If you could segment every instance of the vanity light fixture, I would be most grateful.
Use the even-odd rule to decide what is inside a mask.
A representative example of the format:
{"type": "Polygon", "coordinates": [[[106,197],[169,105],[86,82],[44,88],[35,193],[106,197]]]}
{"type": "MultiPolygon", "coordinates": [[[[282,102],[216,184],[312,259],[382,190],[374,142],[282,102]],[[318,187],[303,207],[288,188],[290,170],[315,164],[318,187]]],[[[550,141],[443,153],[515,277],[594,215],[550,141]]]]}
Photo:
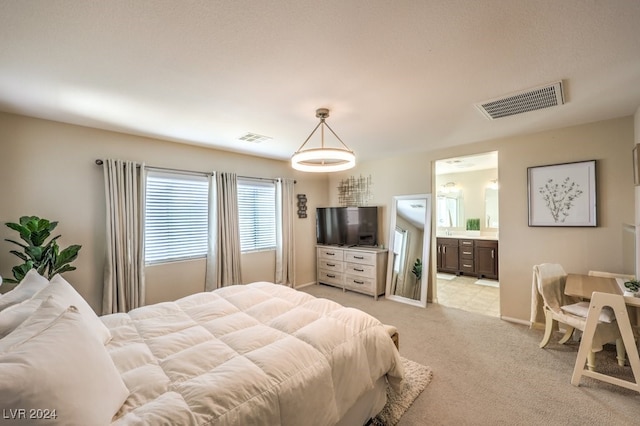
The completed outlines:
{"type": "Polygon", "coordinates": [[[457,186],[455,182],[449,182],[441,186],[440,190],[444,193],[450,193],[459,192],[459,188],[457,186]]]}
{"type": "Polygon", "coordinates": [[[321,118],[318,124],[304,142],[293,155],[291,158],[292,167],[297,170],[308,172],[334,172],[347,170],[355,167],[355,155],[330,127],[325,121],[329,114],[329,109],[325,108],[320,108],[316,110],[316,117],[321,118]],[[337,140],[341,143],[344,148],[335,148],[325,147],[324,136],[324,127],[330,130],[337,140]],[[307,143],[319,127],[321,128],[321,147],[303,149],[307,143]]]}

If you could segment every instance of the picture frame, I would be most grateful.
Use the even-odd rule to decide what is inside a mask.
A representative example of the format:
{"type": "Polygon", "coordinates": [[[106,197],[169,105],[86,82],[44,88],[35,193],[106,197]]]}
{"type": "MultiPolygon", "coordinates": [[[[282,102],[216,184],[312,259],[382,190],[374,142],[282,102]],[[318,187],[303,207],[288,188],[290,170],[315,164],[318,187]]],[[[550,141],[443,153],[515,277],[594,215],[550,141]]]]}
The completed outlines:
{"type": "Polygon", "coordinates": [[[533,227],[597,227],[597,221],[596,160],[585,161],[530,167],[527,170],[528,198],[528,226],[533,227]]]}

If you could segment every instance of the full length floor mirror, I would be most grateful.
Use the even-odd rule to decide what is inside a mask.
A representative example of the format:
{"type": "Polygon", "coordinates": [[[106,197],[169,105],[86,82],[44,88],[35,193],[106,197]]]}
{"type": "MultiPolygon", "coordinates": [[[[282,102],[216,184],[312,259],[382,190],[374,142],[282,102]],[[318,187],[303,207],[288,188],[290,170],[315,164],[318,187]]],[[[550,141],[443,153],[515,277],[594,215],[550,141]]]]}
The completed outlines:
{"type": "Polygon", "coordinates": [[[430,233],[431,229],[431,195],[424,194],[395,196],[392,203],[390,219],[389,244],[389,256],[388,260],[386,298],[397,301],[417,306],[426,307],[429,270],[430,233]]]}

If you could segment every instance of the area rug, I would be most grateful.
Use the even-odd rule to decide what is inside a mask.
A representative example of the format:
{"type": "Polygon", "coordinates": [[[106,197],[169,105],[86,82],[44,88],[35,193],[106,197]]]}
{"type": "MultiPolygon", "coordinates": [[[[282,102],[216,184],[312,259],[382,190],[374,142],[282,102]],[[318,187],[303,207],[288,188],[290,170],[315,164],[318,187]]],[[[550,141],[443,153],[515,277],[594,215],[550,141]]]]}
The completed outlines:
{"type": "Polygon", "coordinates": [[[387,387],[387,402],[383,409],[369,424],[375,426],[393,426],[397,424],[401,417],[430,382],[433,374],[431,368],[402,357],[401,358],[405,374],[405,378],[398,393],[389,387],[387,387]]]}
{"type": "Polygon", "coordinates": [[[448,280],[448,281],[452,280],[456,278],[456,275],[443,273],[437,273],[437,279],[448,280]]]}

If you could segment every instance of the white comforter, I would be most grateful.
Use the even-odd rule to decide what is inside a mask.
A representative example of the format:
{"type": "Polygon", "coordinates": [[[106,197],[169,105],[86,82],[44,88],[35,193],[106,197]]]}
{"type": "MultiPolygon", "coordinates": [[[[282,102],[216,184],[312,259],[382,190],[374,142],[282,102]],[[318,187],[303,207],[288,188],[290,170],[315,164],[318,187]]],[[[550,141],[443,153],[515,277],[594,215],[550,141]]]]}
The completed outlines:
{"type": "Polygon", "coordinates": [[[392,386],[398,386],[403,374],[398,352],[381,323],[365,313],[285,287],[265,282],[221,288],[213,292],[195,294],[176,301],[147,306],[124,314],[115,314],[101,317],[114,336],[107,348],[131,394],[116,417],[114,424],[193,425],[330,425],[338,421],[361,394],[371,389],[379,378],[385,375],[392,386]]]}

